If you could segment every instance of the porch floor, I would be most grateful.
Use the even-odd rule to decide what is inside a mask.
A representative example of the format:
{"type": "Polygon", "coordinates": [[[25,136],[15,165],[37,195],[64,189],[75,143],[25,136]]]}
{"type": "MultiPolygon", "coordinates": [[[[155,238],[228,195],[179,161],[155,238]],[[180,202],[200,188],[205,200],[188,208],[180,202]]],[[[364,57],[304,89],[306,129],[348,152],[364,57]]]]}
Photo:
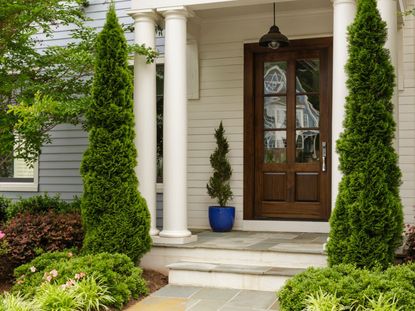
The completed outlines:
{"type": "Polygon", "coordinates": [[[323,246],[327,240],[328,234],[322,233],[308,233],[262,232],[232,231],[233,232],[220,233],[209,231],[199,231],[195,230],[191,233],[198,235],[198,241],[180,245],[174,245],[154,244],[157,246],[162,246],[186,248],[205,248],[235,250],[262,251],[276,252],[322,254],[324,253],[323,246]]]}

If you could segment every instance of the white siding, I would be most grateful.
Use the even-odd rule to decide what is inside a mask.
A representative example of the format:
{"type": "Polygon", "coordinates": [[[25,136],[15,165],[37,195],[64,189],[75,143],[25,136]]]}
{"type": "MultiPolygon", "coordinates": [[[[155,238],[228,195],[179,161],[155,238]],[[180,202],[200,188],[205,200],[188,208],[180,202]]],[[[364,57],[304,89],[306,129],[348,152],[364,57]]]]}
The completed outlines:
{"type": "MultiPolygon", "coordinates": [[[[202,20],[200,27],[199,47],[200,63],[200,100],[189,100],[188,105],[188,207],[189,227],[194,228],[205,228],[209,227],[207,214],[208,206],[216,203],[206,194],[206,184],[211,174],[211,167],[208,159],[215,147],[214,131],[222,119],[230,145],[230,160],[233,170],[231,183],[234,194],[234,198],[230,205],[236,206],[236,216],[235,229],[242,229],[243,209],[243,48],[245,42],[257,42],[262,34],[268,31],[273,16],[256,16],[251,14],[242,16],[211,20],[202,20]]],[[[282,32],[291,38],[318,37],[330,36],[332,32],[332,14],[331,9],[299,12],[286,12],[278,18],[278,24],[282,32]]]]}
{"type": "MultiPolygon", "coordinates": [[[[415,17],[412,15],[404,18],[405,24],[402,30],[402,39],[403,45],[400,49],[399,84],[400,88],[399,95],[399,110],[398,133],[399,161],[403,176],[402,177],[401,196],[404,207],[405,219],[405,223],[415,223],[415,130],[415,17]]],[[[414,0],[407,1],[409,8],[413,8],[415,4],[414,0]]]]}

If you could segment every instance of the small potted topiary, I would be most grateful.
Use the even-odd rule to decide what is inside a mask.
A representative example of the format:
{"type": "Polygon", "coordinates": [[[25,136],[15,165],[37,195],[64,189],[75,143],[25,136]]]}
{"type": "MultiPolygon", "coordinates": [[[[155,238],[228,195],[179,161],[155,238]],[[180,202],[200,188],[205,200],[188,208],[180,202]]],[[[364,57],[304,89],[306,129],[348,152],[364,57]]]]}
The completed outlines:
{"type": "Polygon", "coordinates": [[[211,176],[207,185],[207,192],[211,198],[216,199],[218,206],[209,206],[209,220],[212,230],[216,232],[226,232],[231,231],[234,223],[235,215],[235,207],[226,205],[228,201],[232,199],[233,195],[230,184],[230,179],[232,174],[232,170],[227,155],[229,152],[229,145],[225,135],[224,137],[225,132],[221,121],[218,129],[215,130],[215,136],[217,147],[210,157],[210,162],[213,169],[213,175],[211,176]]]}

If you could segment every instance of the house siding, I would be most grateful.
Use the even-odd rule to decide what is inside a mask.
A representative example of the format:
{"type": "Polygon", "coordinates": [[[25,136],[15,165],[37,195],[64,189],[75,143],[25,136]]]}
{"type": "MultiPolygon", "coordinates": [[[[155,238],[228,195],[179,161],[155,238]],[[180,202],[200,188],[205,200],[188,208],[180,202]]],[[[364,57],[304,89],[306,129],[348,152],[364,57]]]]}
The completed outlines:
{"type": "MultiPolygon", "coordinates": [[[[399,110],[398,133],[399,163],[402,173],[401,197],[404,207],[405,223],[415,223],[415,130],[415,17],[411,15],[404,18],[404,25],[401,31],[402,36],[401,41],[399,60],[399,65],[398,67],[400,71],[398,76],[399,96],[399,110]]],[[[415,0],[411,0],[407,2],[409,8],[415,7],[415,0]]]]}
{"type": "MultiPolygon", "coordinates": [[[[230,152],[229,156],[233,171],[231,182],[234,198],[229,204],[236,207],[235,229],[243,229],[243,120],[244,116],[243,99],[243,74],[244,70],[243,59],[244,43],[255,42],[268,30],[272,15],[267,16],[250,14],[242,16],[207,19],[202,21],[200,26],[199,47],[200,71],[200,100],[188,100],[188,219],[190,228],[209,228],[207,213],[208,206],[216,203],[206,194],[206,184],[212,172],[209,157],[215,148],[214,130],[222,119],[230,147],[230,152]]],[[[327,9],[298,12],[293,11],[281,13],[278,17],[278,24],[282,32],[291,39],[298,38],[321,37],[331,36],[332,30],[332,9],[327,9]],[[292,20],[298,21],[293,25],[292,20]]]]}

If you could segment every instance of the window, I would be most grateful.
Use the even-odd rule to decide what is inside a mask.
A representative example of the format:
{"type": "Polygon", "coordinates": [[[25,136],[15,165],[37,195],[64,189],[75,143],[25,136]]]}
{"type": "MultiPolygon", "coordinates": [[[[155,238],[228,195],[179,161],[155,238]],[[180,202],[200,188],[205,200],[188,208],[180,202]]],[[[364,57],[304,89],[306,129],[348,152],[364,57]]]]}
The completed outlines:
{"type": "Polygon", "coordinates": [[[156,83],[157,105],[157,183],[163,183],[163,117],[164,83],[164,64],[157,64],[156,69],[156,83]]]}
{"type": "Polygon", "coordinates": [[[38,167],[37,162],[32,166],[27,165],[24,160],[20,159],[15,159],[5,160],[0,158],[0,191],[38,191],[38,167]]]}

